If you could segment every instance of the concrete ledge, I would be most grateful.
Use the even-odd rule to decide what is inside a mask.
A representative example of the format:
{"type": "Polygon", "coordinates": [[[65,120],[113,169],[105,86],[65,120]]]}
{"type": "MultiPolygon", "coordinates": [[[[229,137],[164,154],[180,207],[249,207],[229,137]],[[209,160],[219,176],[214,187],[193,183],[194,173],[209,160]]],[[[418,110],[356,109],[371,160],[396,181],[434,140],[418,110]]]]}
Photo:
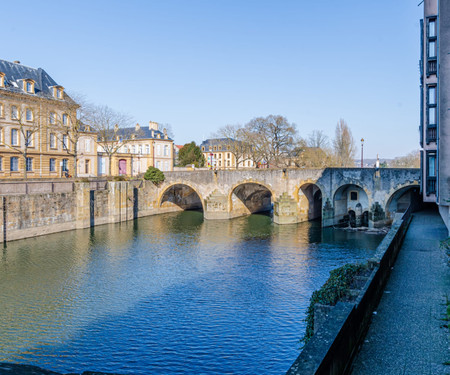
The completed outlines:
{"type": "Polygon", "coordinates": [[[369,260],[369,264],[373,269],[361,292],[354,303],[348,303],[338,302],[332,309],[327,319],[308,343],[286,374],[291,375],[334,374],[344,374],[348,372],[354,356],[362,342],[369,326],[373,312],[377,306],[381,297],[392,267],[395,261],[411,219],[408,211],[401,222],[393,226],[376,250],[373,258],[369,260]]]}

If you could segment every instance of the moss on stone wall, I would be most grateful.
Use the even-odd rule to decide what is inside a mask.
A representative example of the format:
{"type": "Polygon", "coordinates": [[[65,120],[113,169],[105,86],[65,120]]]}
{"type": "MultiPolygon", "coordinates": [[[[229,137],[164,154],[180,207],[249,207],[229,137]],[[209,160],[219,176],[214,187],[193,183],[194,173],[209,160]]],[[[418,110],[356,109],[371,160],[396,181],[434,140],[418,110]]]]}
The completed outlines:
{"type": "Polygon", "coordinates": [[[353,279],[358,275],[367,270],[368,266],[365,264],[348,264],[333,270],[330,273],[330,277],[321,288],[313,293],[310,299],[310,304],[308,308],[306,320],[307,324],[305,335],[300,341],[305,344],[311,339],[314,334],[314,309],[316,304],[330,305],[333,306],[342,298],[348,295],[353,279]]]}

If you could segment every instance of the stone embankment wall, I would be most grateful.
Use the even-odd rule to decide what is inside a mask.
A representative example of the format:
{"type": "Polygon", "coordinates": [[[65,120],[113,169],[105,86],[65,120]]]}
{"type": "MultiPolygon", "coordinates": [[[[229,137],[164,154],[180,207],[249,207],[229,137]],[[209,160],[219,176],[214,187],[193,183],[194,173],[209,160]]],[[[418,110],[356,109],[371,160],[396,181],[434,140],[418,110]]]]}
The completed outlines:
{"type": "Polygon", "coordinates": [[[394,223],[391,229],[378,247],[373,257],[368,261],[372,271],[355,302],[339,302],[329,310],[326,318],[285,375],[306,375],[321,374],[338,375],[348,373],[353,359],[366,334],[373,312],[376,308],[381,297],[392,268],[394,264],[410,222],[411,206],[405,213],[401,219],[394,223]]]}
{"type": "Polygon", "coordinates": [[[97,225],[119,222],[150,215],[181,210],[179,206],[169,204],[161,208],[157,207],[162,191],[151,182],[139,181],[116,182],[98,181],[85,182],[63,181],[37,181],[0,183],[0,238],[3,242],[80,228],[85,228],[97,225]]]}

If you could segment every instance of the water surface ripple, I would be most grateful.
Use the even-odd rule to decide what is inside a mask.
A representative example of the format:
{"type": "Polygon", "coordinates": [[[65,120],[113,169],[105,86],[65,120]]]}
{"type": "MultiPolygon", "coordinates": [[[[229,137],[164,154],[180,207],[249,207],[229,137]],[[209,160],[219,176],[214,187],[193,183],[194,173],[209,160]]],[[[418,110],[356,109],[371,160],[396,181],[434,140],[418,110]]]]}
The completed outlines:
{"type": "Polygon", "coordinates": [[[321,228],[319,223],[278,226],[273,224],[268,216],[258,215],[227,221],[204,221],[201,212],[182,212],[144,218],[131,222],[68,232],[12,242],[3,251],[0,264],[0,362],[32,364],[59,372],[79,372],[90,370],[131,374],[283,374],[299,354],[298,341],[305,329],[304,319],[310,296],[327,278],[330,270],[345,263],[365,260],[371,256],[382,237],[321,228]]]}

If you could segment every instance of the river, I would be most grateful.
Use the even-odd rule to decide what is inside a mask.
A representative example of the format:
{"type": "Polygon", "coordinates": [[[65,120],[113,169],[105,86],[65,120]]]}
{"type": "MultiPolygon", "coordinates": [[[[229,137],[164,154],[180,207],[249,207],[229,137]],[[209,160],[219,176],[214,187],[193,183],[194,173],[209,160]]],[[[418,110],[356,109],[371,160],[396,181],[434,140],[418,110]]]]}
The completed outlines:
{"type": "Polygon", "coordinates": [[[12,242],[3,250],[0,261],[0,362],[30,364],[61,372],[101,371],[132,374],[284,374],[299,354],[299,341],[305,330],[305,315],[311,294],[324,283],[332,269],[349,262],[364,261],[372,255],[383,236],[321,228],[318,222],[279,226],[273,223],[268,215],[256,215],[225,221],[203,221],[202,212],[188,211],[143,218],[130,222],[100,226],[90,229],[72,231],[12,242]]]}

